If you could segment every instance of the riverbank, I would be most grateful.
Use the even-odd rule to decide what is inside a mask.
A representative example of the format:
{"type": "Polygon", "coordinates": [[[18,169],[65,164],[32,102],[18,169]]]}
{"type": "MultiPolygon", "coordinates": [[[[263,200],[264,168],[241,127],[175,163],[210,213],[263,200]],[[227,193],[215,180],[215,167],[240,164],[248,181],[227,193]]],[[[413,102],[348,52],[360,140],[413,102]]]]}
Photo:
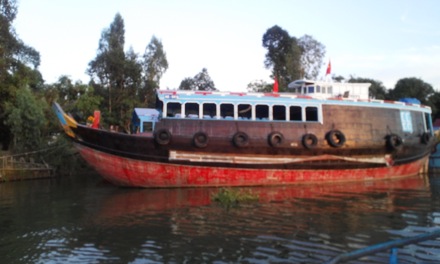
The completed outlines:
{"type": "Polygon", "coordinates": [[[0,154],[0,182],[11,181],[28,180],[35,179],[50,178],[55,177],[55,170],[47,164],[41,162],[37,162],[28,154],[12,155],[8,152],[2,151],[0,154]]]}

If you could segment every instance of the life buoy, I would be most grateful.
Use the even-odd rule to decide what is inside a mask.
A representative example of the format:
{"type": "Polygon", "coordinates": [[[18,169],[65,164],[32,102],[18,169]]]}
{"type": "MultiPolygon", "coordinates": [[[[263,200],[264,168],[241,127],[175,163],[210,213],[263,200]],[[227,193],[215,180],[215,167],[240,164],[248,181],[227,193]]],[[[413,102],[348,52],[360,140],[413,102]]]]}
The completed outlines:
{"type": "Polygon", "coordinates": [[[391,150],[397,150],[401,149],[403,145],[403,141],[401,137],[395,134],[390,134],[386,136],[386,146],[391,150]]]}
{"type": "Polygon", "coordinates": [[[309,133],[304,135],[303,135],[302,139],[302,143],[305,148],[310,149],[311,149],[317,146],[318,140],[318,138],[313,134],[309,133]]]}
{"type": "Polygon", "coordinates": [[[279,132],[273,132],[268,135],[268,141],[270,146],[275,147],[279,146],[283,143],[284,139],[283,135],[279,132]]]}
{"type": "Polygon", "coordinates": [[[344,145],[346,140],[345,136],[341,131],[337,130],[330,130],[326,135],[326,139],[329,145],[333,147],[340,147],[344,145]]]}
{"type": "Polygon", "coordinates": [[[245,147],[249,145],[249,138],[247,134],[239,131],[240,132],[235,133],[232,139],[233,142],[235,146],[240,147],[245,147]]]}
{"type": "Polygon", "coordinates": [[[170,143],[172,137],[171,134],[168,129],[161,129],[157,131],[154,136],[155,141],[160,145],[166,145],[170,143]]]}
{"type": "Polygon", "coordinates": [[[421,137],[421,141],[423,144],[427,144],[430,140],[431,138],[431,134],[427,132],[426,132],[422,134],[421,137]]]}
{"type": "Polygon", "coordinates": [[[209,139],[206,133],[202,132],[198,132],[194,134],[193,138],[193,142],[196,147],[200,148],[204,148],[208,145],[208,141],[209,139]]]}

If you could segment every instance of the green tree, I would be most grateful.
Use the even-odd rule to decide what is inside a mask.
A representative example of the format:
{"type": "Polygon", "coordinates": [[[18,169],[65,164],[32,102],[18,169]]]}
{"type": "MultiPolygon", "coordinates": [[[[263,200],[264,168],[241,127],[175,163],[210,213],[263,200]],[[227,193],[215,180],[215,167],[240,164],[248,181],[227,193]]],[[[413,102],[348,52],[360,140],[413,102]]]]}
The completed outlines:
{"type": "Polygon", "coordinates": [[[137,55],[131,47],[126,53],[125,65],[124,70],[124,87],[120,94],[121,99],[118,104],[119,106],[119,113],[118,118],[116,123],[125,128],[125,131],[130,131],[129,127],[132,114],[134,108],[142,106],[140,97],[141,93],[141,88],[143,84],[142,70],[142,66],[139,60],[138,53],[137,55]]]}
{"type": "Polygon", "coordinates": [[[440,118],[440,110],[439,112],[440,106],[440,93],[438,92],[434,92],[429,98],[427,105],[431,107],[433,120],[440,118]]]}
{"type": "Polygon", "coordinates": [[[143,56],[144,60],[143,64],[144,72],[145,77],[144,88],[142,92],[144,104],[149,107],[153,107],[155,102],[155,90],[160,87],[160,80],[161,78],[168,68],[168,62],[164,51],[162,42],[154,36],[153,36],[150,42],[146,48],[143,56]]]}
{"type": "Polygon", "coordinates": [[[412,77],[410,78],[403,78],[398,81],[393,89],[389,91],[387,99],[396,100],[403,98],[415,98],[419,100],[423,105],[428,103],[429,96],[433,95],[434,91],[433,87],[429,84],[418,78],[412,77]]]}
{"type": "MultiPolygon", "coordinates": [[[[286,62],[287,60],[286,69],[287,74],[283,79],[282,76],[278,78],[281,92],[283,89],[283,87],[287,87],[287,85],[291,82],[304,77],[304,71],[301,65],[301,58],[302,50],[300,46],[299,46],[296,38],[292,38],[292,43],[290,53],[286,54],[286,62]]],[[[277,75],[272,75],[275,76],[279,76],[277,75]]]]}
{"type": "Polygon", "coordinates": [[[183,79],[180,84],[179,86],[179,90],[196,90],[196,85],[195,87],[194,79],[190,77],[186,77],[188,78],[183,79]]]}
{"type": "Polygon", "coordinates": [[[203,68],[201,72],[195,75],[193,79],[194,80],[194,84],[196,88],[196,90],[205,91],[216,91],[215,85],[213,81],[209,75],[207,69],[205,68],[203,68]]]}
{"type": "Polygon", "coordinates": [[[192,78],[189,77],[184,79],[180,84],[179,88],[180,90],[207,91],[217,91],[217,90],[213,81],[209,75],[207,69],[203,68],[201,72],[197,74],[192,78]]]}
{"type": "Polygon", "coordinates": [[[247,88],[248,92],[271,92],[273,89],[273,84],[267,83],[266,81],[262,80],[258,80],[248,84],[247,88]]]}
{"type": "Polygon", "coordinates": [[[17,2],[14,0],[0,0],[0,141],[4,150],[8,149],[10,143],[14,135],[8,122],[10,111],[6,111],[7,104],[15,103],[17,93],[16,92],[19,87],[29,87],[36,90],[41,89],[43,81],[40,74],[37,69],[40,63],[40,57],[38,52],[34,49],[26,45],[18,38],[12,25],[17,15],[17,2]]]}
{"type": "Polygon", "coordinates": [[[104,98],[104,106],[101,110],[108,123],[128,127],[128,126],[134,106],[140,106],[141,102],[145,102],[146,98],[145,86],[150,84],[143,79],[143,75],[142,63],[137,55],[131,47],[126,53],[124,52],[125,36],[124,20],[118,12],[115,17],[109,28],[103,30],[99,44],[97,55],[89,64],[88,72],[91,77],[91,84],[94,88],[95,94],[104,98]],[[144,84],[144,89],[141,88],[144,84]]]}
{"type": "MultiPolygon", "coordinates": [[[[57,82],[51,85],[48,85],[47,89],[53,89],[57,90],[59,103],[64,106],[67,102],[71,102],[75,101],[78,97],[80,92],[74,85],[72,80],[67,76],[65,75],[61,75],[63,76],[60,76],[57,82]]],[[[68,110],[70,109],[65,109],[68,110]]]]}
{"type": "Polygon", "coordinates": [[[309,35],[305,35],[298,39],[298,45],[301,51],[301,66],[304,73],[304,78],[309,79],[317,79],[318,75],[319,75],[319,71],[323,63],[323,59],[325,55],[325,46],[319,42],[309,35]]]}
{"type": "Polygon", "coordinates": [[[340,75],[337,76],[333,75],[332,76],[332,80],[338,82],[343,82],[345,79],[346,78],[340,75]]]}
{"type": "Polygon", "coordinates": [[[371,98],[378,99],[385,99],[387,94],[387,91],[385,87],[382,83],[381,81],[365,78],[358,77],[356,78],[352,76],[351,75],[348,81],[350,83],[370,83],[371,85],[369,88],[369,95],[371,98]]]}
{"type": "Polygon", "coordinates": [[[29,89],[24,87],[16,90],[16,94],[15,101],[6,104],[6,112],[8,113],[8,117],[5,122],[9,126],[14,137],[13,138],[14,149],[18,152],[22,152],[34,150],[40,148],[42,145],[42,137],[45,126],[45,117],[43,111],[44,107],[41,102],[37,101],[35,97],[29,89]]]}
{"type": "Polygon", "coordinates": [[[280,85],[280,92],[284,89],[291,80],[300,78],[300,70],[299,65],[294,63],[295,61],[300,62],[300,53],[296,52],[293,52],[298,45],[296,39],[290,37],[289,33],[280,27],[276,25],[267,30],[263,36],[262,43],[263,47],[268,50],[265,56],[266,57],[264,63],[266,68],[272,68],[272,74],[274,78],[277,77],[280,85]]]}
{"type": "Polygon", "coordinates": [[[288,84],[293,81],[298,79],[305,78],[316,79],[319,73],[325,53],[325,46],[309,35],[305,35],[298,39],[289,35],[287,31],[276,25],[267,30],[263,37],[263,47],[267,49],[266,57],[264,63],[266,68],[272,69],[272,78],[278,77],[279,87],[279,91],[285,91],[288,84]]]}
{"type": "Polygon", "coordinates": [[[164,51],[162,42],[154,36],[153,36],[150,42],[146,48],[144,55],[144,68],[146,79],[148,80],[155,81],[158,85],[161,78],[168,68],[168,62],[166,57],[166,53],[164,51]]]}
{"type": "Polygon", "coordinates": [[[101,86],[101,88],[107,90],[107,96],[106,94],[108,112],[111,116],[113,109],[117,113],[119,109],[116,102],[121,101],[120,95],[124,88],[124,71],[126,62],[124,50],[125,38],[125,31],[123,17],[118,13],[117,13],[112,23],[108,29],[103,30],[99,44],[97,57],[89,63],[88,73],[95,83],[101,86]]]}

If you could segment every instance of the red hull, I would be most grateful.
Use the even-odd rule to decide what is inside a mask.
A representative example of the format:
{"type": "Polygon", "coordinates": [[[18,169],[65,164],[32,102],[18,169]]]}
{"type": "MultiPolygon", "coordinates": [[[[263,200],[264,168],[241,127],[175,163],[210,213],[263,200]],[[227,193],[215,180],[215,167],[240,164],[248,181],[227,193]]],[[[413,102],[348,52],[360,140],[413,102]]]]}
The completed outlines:
{"type": "Polygon", "coordinates": [[[197,187],[220,186],[258,186],[325,183],[377,180],[399,178],[416,175],[427,161],[428,156],[413,162],[401,165],[378,167],[374,168],[329,170],[293,170],[232,168],[195,166],[136,160],[117,156],[95,150],[84,146],[75,144],[83,158],[91,165],[107,180],[115,185],[137,187],[197,187]]]}

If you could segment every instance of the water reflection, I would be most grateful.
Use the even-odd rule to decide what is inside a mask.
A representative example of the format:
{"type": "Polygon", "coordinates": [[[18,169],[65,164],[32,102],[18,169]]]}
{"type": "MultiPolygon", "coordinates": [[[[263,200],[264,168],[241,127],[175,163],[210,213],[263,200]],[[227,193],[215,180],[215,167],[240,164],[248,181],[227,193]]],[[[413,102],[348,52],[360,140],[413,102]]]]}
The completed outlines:
{"type": "MultiPolygon", "coordinates": [[[[101,184],[97,181],[78,182],[73,180],[28,182],[0,184],[0,255],[5,256],[5,263],[53,262],[122,263],[204,263],[221,262],[265,263],[269,262],[296,263],[320,263],[340,253],[396,238],[417,234],[437,227],[440,221],[439,184],[435,179],[430,182],[423,177],[413,177],[400,180],[309,186],[271,187],[247,188],[259,196],[259,202],[243,204],[236,208],[228,209],[211,200],[212,194],[219,191],[215,188],[183,189],[125,189],[101,184]]],[[[435,254],[440,250],[440,241],[434,240],[401,251],[401,255],[410,262],[416,260],[439,261],[435,254]]],[[[363,262],[382,262],[389,257],[383,252],[363,262]]]]}

